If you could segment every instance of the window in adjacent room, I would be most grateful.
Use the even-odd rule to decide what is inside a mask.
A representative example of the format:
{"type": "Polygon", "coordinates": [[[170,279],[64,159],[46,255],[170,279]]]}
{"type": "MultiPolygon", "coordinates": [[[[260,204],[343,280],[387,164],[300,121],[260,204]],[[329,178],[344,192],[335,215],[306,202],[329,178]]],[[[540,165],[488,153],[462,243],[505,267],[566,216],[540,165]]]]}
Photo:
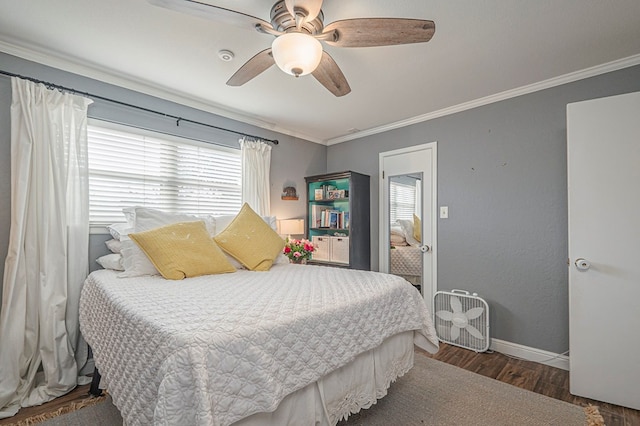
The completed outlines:
{"type": "Polygon", "coordinates": [[[144,206],[176,213],[224,215],[236,214],[241,208],[241,155],[240,150],[127,127],[92,121],[88,127],[90,222],[92,228],[125,221],[121,209],[132,206],[144,206]]]}
{"type": "Polygon", "coordinates": [[[392,178],[390,182],[390,223],[394,223],[398,220],[413,220],[413,215],[415,211],[416,197],[416,192],[415,179],[403,175],[402,177],[392,178]]]}

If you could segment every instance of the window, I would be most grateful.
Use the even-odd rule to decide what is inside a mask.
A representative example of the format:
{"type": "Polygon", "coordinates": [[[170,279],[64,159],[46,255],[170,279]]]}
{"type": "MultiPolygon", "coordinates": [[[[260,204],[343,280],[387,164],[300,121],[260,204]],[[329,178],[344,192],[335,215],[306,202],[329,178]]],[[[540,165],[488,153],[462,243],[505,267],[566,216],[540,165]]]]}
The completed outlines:
{"type": "Polygon", "coordinates": [[[413,215],[415,211],[416,201],[416,192],[415,179],[409,184],[395,180],[400,178],[391,178],[390,185],[390,223],[394,223],[398,220],[413,220],[413,215]]]}
{"type": "Polygon", "coordinates": [[[164,211],[178,213],[224,215],[237,213],[241,206],[241,155],[239,149],[227,148],[121,126],[91,122],[88,129],[90,225],[96,227],[124,221],[122,208],[134,206],[142,206],[160,209],[164,211]]]}

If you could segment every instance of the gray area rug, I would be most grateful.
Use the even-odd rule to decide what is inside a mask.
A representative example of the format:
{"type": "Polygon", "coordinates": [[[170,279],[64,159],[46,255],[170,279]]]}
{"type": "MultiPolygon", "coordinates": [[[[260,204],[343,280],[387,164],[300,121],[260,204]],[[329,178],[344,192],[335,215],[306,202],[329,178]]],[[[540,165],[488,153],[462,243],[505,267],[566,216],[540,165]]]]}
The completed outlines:
{"type": "Polygon", "coordinates": [[[392,385],[387,395],[370,408],[353,415],[347,421],[339,422],[340,426],[353,426],[357,425],[378,426],[387,425],[490,426],[527,426],[556,425],[560,426],[587,425],[587,418],[582,407],[547,397],[473,373],[457,367],[416,354],[414,368],[392,385]]]}
{"type": "Polygon", "coordinates": [[[84,407],[72,412],[55,417],[38,424],[38,425],[57,426],[119,426],[123,425],[123,420],[118,410],[113,404],[110,396],[107,396],[104,402],[84,407]]]}
{"type": "MultiPolygon", "coordinates": [[[[373,426],[403,425],[474,426],[488,425],[495,426],[556,425],[560,426],[587,425],[587,419],[584,411],[581,407],[518,388],[426,357],[417,353],[414,368],[390,387],[388,395],[369,408],[351,416],[347,421],[339,422],[340,426],[362,425],[373,426]]],[[[46,426],[109,426],[122,425],[122,418],[109,397],[105,402],[68,413],[41,423],[46,426]]]]}

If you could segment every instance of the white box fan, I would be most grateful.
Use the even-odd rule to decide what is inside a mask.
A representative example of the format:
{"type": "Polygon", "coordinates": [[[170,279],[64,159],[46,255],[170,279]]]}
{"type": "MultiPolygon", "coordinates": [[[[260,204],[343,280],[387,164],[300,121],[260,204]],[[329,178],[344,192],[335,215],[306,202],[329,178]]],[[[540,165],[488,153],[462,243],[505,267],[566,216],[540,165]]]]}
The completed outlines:
{"type": "Polygon", "coordinates": [[[454,289],[449,292],[441,291],[436,292],[434,296],[435,326],[439,340],[446,343],[479,352],[485,352],[490,346],[489,328],[489,307],[486,301],[475,293],[471,294],[467,291],[454,289]]]}

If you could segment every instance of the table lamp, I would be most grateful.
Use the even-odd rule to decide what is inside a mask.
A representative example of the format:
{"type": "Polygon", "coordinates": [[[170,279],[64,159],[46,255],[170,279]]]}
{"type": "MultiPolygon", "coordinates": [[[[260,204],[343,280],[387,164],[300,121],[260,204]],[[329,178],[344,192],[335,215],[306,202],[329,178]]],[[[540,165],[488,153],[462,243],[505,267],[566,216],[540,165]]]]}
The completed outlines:
{"type": "Polygon", "coordinates": [[[304,224],[304,219],[284,219],[282,220],[278,220],[278,232],[284,239],[285,235],[288,239],[292,239],[291,236],[294,235],[304,235],[305,231],[304,224]]]}

